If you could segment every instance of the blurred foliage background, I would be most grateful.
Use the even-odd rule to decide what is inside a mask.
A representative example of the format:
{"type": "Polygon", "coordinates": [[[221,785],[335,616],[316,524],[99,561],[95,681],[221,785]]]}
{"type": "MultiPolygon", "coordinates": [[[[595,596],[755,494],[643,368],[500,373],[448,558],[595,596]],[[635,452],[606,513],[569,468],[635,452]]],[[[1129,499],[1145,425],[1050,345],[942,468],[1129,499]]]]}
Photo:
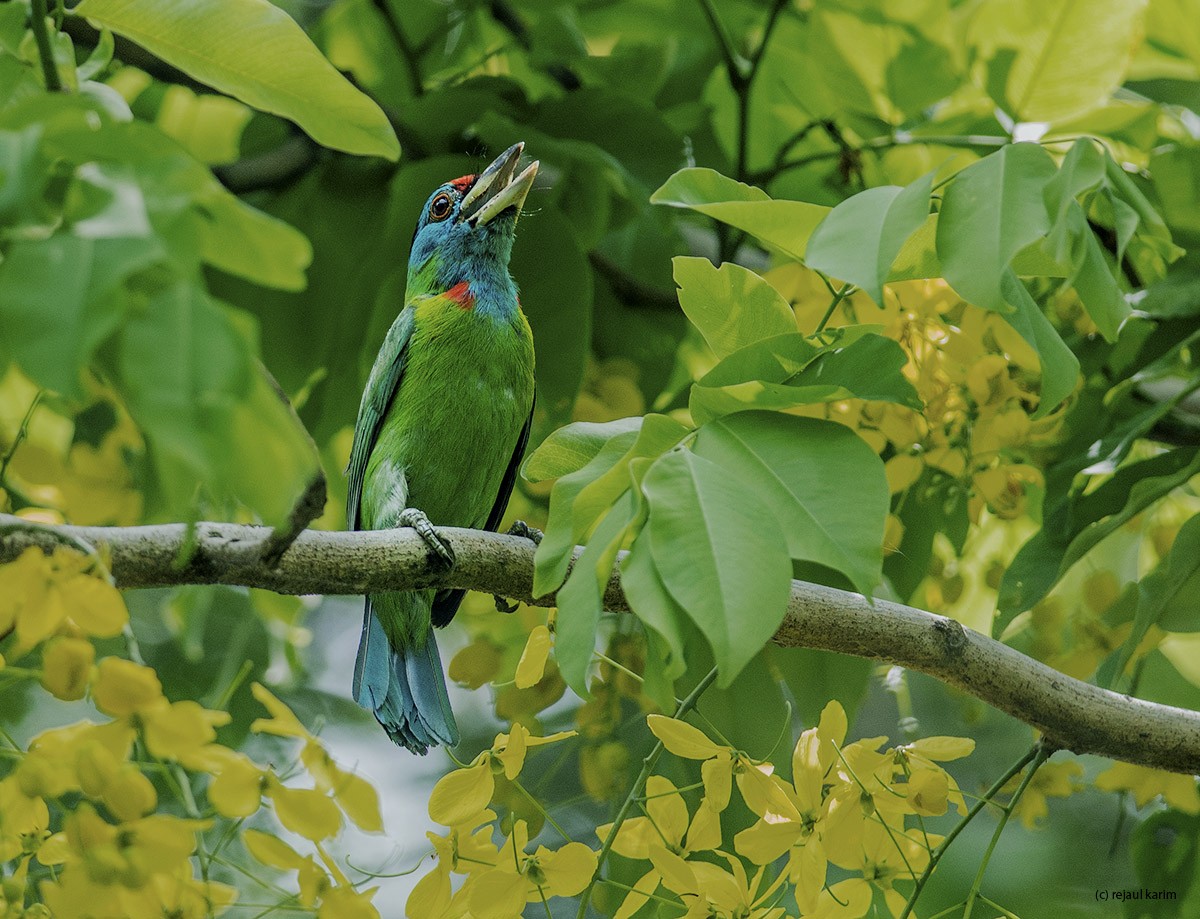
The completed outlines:
{"type": "MultiPolygon", "coordinates": [[[[411,230],[429,190],[521,139],[543,166],[520,226],[512,266],[538,347],[536,453],[509,513],[548,529],[538,577],[555,588],[566,548],[589,538],[604,573],[619,547],[634,547],[637,617],[602,617],[594,586],[569,580],[550,658],[545,610],[496,614],[490,598],[471,595],[443,647],[465,738],[455,756],[466,764],[501,731],[579,731],[578,738],[530,752],[522,788],[498,776],[492,805],[504,834],[520,819],[550,845],[545,813],[593,850],[654,742],[643,717],[687,694],[716,662],[722,677],[697,706],[705,732],[790,774],[787,750],[833,698],[849,713],[852,737],[973,737],[976,751],[950,769],[970,801],[1024,753],[1030,729],[923,676],[859,659],[765,645],[783,613],[776,595],[790,576],[867,591],[951,616],[1071,675],[1156,701],[1198,709],[1200,390],[1200,43],[1196,0],[794,0],[332,0],[325,2],[86,0],[78,4],[0,2],[0,508],[32,522],[124,525],[210,519],[285,524],[308,494],[319,528],[344,528],[344,468],[365,374],[402,300],[411,230]],[[785,487],[834,537],[824,540],[785,521],[730,597],[671,605],[682,582],[712,585],[728,549],[754,528],[733,505],[774,501],[762,478],[794,452],[812,458],[785,487]],[[710,558],[636,545],[710,526],[710,558]],[[740,491],[705,505],[704,463],[721,465],[740,491]],[[591,518],[572,518],[572,500],[613,468],[623,476],[594,489],[591,518]],[[701,431],[678,464],[671,447],[701,431]]],[[[265,712],[252,684],[270,685],[341,764],[380,789],[385,836],[344,834],[307,862],[245,839],[242,825],[279,833],[266,808],[219,805],[204,777],[236,772],[229,755],[136,747],[166,815],[216,820],[181,860],[241,897],[224,915],[367,915],[363,890],[388,917],[429,868],[424,830],[430,788],[452,764],[440,751],[420,762],[391,747],[348,696],[358,603],[222,587],[128,593],[131,633],[74,620],[52,640],[94,642],[93,653],[21,633],[19,597],[34,569],[0,568],[0,613],[11,612],[0,672],[0,848],[8,913],[19,916],[64,861],[32,856],[89,797],[114,826],[124,806],[78,784],[35,782],[31,737],[100,711],[120,718],[90,658],[138,657],[157,672],[163,698],[228,713],[211,740],[291,782],[308,735],[250,728],[265,712]],[[32,796],[58,802],[43,822],[16,807],[32,796]],[[84,684],[54,682],[83,659],[84,684]]],[[[1060,753],[1035,775],[987,867],[986,896],[1019,917],[1200,916],[1200,799],[1192,782],[1060,753]],[[1096,903],[1097,888],[1175,890],[1174,902],[1096,903]]],[[[951,847],[916,908],[929,917],[967,897],[997,821],[985,814],[951,847]]],[[[612,915],[645,865],[616,854],[590,907],[612,915]]],[[[273,806],[298,851],[332,836],[289,813],[277,794],[273,806]]],[[[756,816],[737,800],[721,817],[726,847],[756,816]]],[[[659,770],[681,788],[698,782],[698,765],[668,756],[659,770]]],[[[211,890],[168,915],[208,915],[220,905],[211,890]]],[[[652,900],[638,915],[680,916],[683,909],[652,900]]],[[[317,791],[343,787],[304,759],[317,791]]],[[[347,818],[370,831],[376,821],[338,798],[347,818]]],[[[882,881],[867,914],[889,915],[882,881]]],[[[77,828],[69,844],[86,863],[87,833],[77,828]]],[[[66,585],[66,562],[35,577],[66,585]]],[[[546,910],[574,916],[578,903],[559,897],[546,910]]],[[[925,819],[931,833],[954,826],[953,815],[925,819]]]]}

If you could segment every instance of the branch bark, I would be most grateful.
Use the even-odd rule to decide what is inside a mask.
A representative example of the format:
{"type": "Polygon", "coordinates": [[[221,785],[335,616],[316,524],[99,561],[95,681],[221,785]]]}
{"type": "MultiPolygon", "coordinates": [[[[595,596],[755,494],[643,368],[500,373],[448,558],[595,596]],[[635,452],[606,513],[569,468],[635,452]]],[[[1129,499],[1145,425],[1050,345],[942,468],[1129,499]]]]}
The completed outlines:
{"type": "MultiPolygon", "coordinates": [[[[871,605],[861,595],[794,580],[786,615],[773,640],[781,646],[816,648],[884,661],[920,671],[971,694],[1043,732],[1052,745],[1078,753],[1095,753],[1132,763],[1189,774],[1200,774],[1200,712],[1171,707],[1115,693],[1072,678],[948,618],[880,599],[871,605]]],[[[260,558],[266,528],[231,524],[199,523],[191,539],[185,524],[132,527],[42,527],[0,514],[0,561],[10,560],[28,545],[47,549],[81,540],[107,553],[112,574],[118,587],[135,588],[190,584],[222,584],[262,588],[286,594],[350,594],[430,587],[466,588],[510,597],[541,606],[553,606],[555,596],[531,597],[534,544],[519,537],[465,529],[439,528],[457,553],[457,564],[448,572],[431,565],[423,542],[413,531],[331,532],[304,530],[273,568],[260,558]]],[[[605,608],[614,612],[630,611],[615,569],[604,596],[605,608]]]]}

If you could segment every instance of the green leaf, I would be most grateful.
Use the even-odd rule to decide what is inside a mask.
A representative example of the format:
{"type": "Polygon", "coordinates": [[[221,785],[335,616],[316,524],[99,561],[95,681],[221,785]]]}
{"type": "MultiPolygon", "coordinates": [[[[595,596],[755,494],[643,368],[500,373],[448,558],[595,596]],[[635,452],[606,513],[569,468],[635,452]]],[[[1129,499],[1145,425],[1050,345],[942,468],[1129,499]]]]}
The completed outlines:
{"type": "Polygon", "coordinates": [[[267,0],[211,0],[202,4],[184,0],[82,0],[72,12],[127,38],[201,82],[261,110],[289,118],[324,146],[351,153],[398,159],[400,148],[389,122],[379,107],[338,73],[288,15],[267,0]]]}
{"type": "Polygon", "coordinates": [[[1038,354],[1041,367],[1041,389],[1039,405],[1033,417],[1042,418],[1074,391],[1079,375],[1080,365],[1077,357],[1066,344],[1022,283],[1010,269],[1006,269],[1001,283],[1004,295],[1017,309],[1005,318],[1038,354]]]}
{"type": "Polygon", "coordinates": [[[1073,276],[1068,280],[1074,287],[1087,311],[1106,341],[1112,343],[1116,341],[1121,326],[1131,313],[1131,309],[1114,275],[1104,251],[1094,234],[1088,226],[1081,207],[1077,206],[1071,211],[1072,221],[1076,226],[1078,244],[1082,249],[1073,276]]]}
{"type": "Polygon", "coordinates": [[[884,186],[868,189],[842,202],[815,229],[808,243],[805,260],[809,267],[861,287],[877,304],[882,304],[882,287],[891,272],[892,265],[905,243],[924,223],[928,216],[933,173],[929,173],[904,188],[897,186],[884,186]]]}
{"type": "Polygon", "coordinates": [[[630,465],[638,459],[655,459],[676,445],[690,432],[689,428],[666,415],[651,413],[643,417],[635,440],[626,453],[611,467],[582,488],[572,502],[573,537],[578,543],[605,508],[613,504],[617,497],[632,486],[630,465]]]}
{"type": "Polygon", "coordinates": [[[649,525],[652,535],[652,558],[665,586],[709,641],[720,673],[717,685],[728,686],[741,669],[760,651],[782,622],[790,590],[791,574],[785,539],[772,513],[757,492],[715,464],[688,451],[679,448],[661,457],[647,473],[642,486],[650,504],[649,525]]]}
{"type": "Polygon", "coordinates": [[[760,189],[736,181],[708,168],[690,167],[675,173],[651,196],[651,203],[691,209],[754,235],[763,242],[797,259],[803,258],[808,239],[816,226],[830,210],[826,207],[805,202],[774,200],[760,189]]]}
{"type": "Polygon", "coordinates": [[[998,597],[1000,612],[993,629],[993,634],[1000,634],[1016,614],[1030,608],[1047,594],[1068,570],[1102,540],[1152,504],[1200,472],[1200,452],[1195,448],[1178,448],[1166,453],[1124,466],[1094,490],[1064,502],[1048,515],[1042,529],[1024,544],[1003,576],[998,597]]]}
{"type": "Polygon", "coordinates": [[[754,272],[734,263],[726,263],[717,268],[706,258],[679,256],[673,259],[674,277],[679,289],[679,302],[685,313],[719,358],[764,338],[797,331],[795,314],[779,292],[754,272]]]}
{"type": "Polygon", "coordinates": [[[976,305],[1005,314],[1012,310],[1002,291],[1002,279],[1017,252],[1044,236],[1051,226],[1042,192],[1055,174],[1054,162],[1046,151],[1034,143],[1017,143],[1005,147],[964,169],[947,185],[938,217],[936,245],[945,278],[963,298],[976,305]]]}
{"type": "MultiPolygon", "coordinates": [[[[549,517],[544,536],[535,553],[534,595],[541,596],[557,589],[563,582],[576,544],[574,507],[576,499],[583,488],[614,466],[626,453],[637,439],[638,429],[630,428],[614,435],[584,467],[557,479],[551,493],[549,517]]],[[[585,525],[594,524],[594,518],[585,525]]]]}
{"type": "Polygon", "coordinates": [[[119,327],[123,305],[121,291],[125,278],[163,259],[164,251],[155,238],[110,238],[90,239],[59,233],[45,240],[13,243],[0,267],[0,326],[5,329],[3,345],[8,353],[38,385],[81,399],[80,374],[98,347],[119,327]]]}
{"type": "Polygon", "coordinates": [[[205,213],[208,219],[202,224],[201,250],[203,259],[215,268],[264,286],[291,291],[303,290],[307,284],[306,271],[312,260],[312,247],[305,236],[289,225],[246,204],[231,194],[214,192],[205,196],[205,213]]]}
{"type": "Polygon", "coordinates": [[[986,87],[994,101],[1019,121],[1057,121],[1076,116],[1101,106],[1121,83],[1141,37],[1141,23],[1147,3],[1140,0],[988,0],[973,13],[969,39],[977,56],[986,61],[986,87]]]}
{"type": "Polygon", "coordinates": [[[603,595],[625,535],[635,516],[633,497],[626,491],[604,515],[556,596],[559,609],[555,633],[555,659],[565,681],[581,698],[589,698],[587,676],[594,652],[599,619],[603,609],[603,595]]]}
{"type": "Polygon", "coordinates": [[[888,401],[919,409],[922,404],[911,383],[900,373],[908,357],[895,341],[870,333],[857,334],[846,346],[818,350],[802,334],[794,333],[762,340],[729,355],[692,387],[688,406],[696,422],[701,424],[723,415],[753,409],[777,411],[808,404],[854,398],[888,401]]]}
{"type": "Polygon", "coordinates": [[[881,460],[866,442],[843,424],[770,412],[742,412],[708,423],[699,430],[694,447],[696,454],[718,465],[732,480],[755,483],[755,491],[770,509],[784,534],[790,558],[822,564],[844,573],[858,590],[869,596],[881,579],[883,533],[889,506],[888,489],[881,460]]]}
{"type": "Polygon", "coordinates": [[[1068,219],[1073,205],[1077,207],[1077,199],[1082,195],[1093,191],[1100,186],[1104,179],[1104,157],[1091,138],[1080,138],[1072,146],[1063,160],[1058,172],[1046,186],[1044,194],[1047,209],[1051,217],[1052,228],[1046,243],[1047,248],[1057,262],[1066,262],[1070,260],[1073,229],[1068,219]]]}
{"type": "Polygon", "coordinates": [[[1145,603],[1151,621],[1170,632],[1200,632],[1200,609],[1195,602],[1200,593],[1200,515],[1191,517],[1181,528],[1167,556],[1153,573],[1142,579],[1140,587],[1142,595],[1138,611],[1145,603]]]}
{"type": "Polygon", "coordinates": [[[689,621],[687,614],[666,588],[654,564],[652,544],[653,536],[649,527],[643,527],[633,541],[628,552],[620,561],[622,587],[632,610],[638,618],[662,640],[669,652],[669,658],[665,663],[667,675],[672,679],[680,675],[684,668],[684,640],[689,621]]]}
{"type": "Polygon", "coordinates": [[[531,453],[524,463],[522,473],[526,480],[535,483],[562,476],[580,469],[593,459],[605,445],[616,435],[639,430],[642,418],[625,418],[603,423],[587,422],[576,422],[554,431],[531,453]]]}

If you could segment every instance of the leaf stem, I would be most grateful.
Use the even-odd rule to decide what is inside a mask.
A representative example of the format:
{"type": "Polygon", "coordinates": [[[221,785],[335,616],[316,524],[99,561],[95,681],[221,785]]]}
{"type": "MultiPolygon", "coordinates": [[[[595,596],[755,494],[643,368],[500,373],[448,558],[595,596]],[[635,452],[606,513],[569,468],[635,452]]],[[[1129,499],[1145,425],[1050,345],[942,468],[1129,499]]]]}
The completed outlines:
{"type": "Polygon", "coordinates": [[[48,15],[47,0],[32,0],[30,22],[30,27],[34,36],[43,73],[46,89],[51,92],[63,92],[63,84],[55,63],[49,34],[46,24],[48,15]]]}
{"type": "Polygon", "coordinates": [[[394,11],[387,0],[372,0],[372,4],[383,19],[398,49],[406,67],[414,96],[419,97],[424,95],[425,89],[420,68],[419,53],[409,41],[402,29],[394,11]]]}
{"type": "Polygon", "coordinates": [[[854,290],[854,285],[846,282],[839,290],[835,292],[825,313],[812,334],[815,336],[820,334],[825,328],[839,304],[854,290]]]}
{"type": "Polygon", "coordinates": [[[984,854],[973,882],[964,906],[963,919],[969,919],[975,902],[980,895],[980,889],[986,869],[1007,823],[1017,804],[1039,768],[1054,751],[1043,743],[1039,743],[1030,766],[1008,803],[1003,807],[1001,817],[984,854]]]}
{"type": "MultiPolygon", "coordinates": [[[[644,789],[646,783],[664,749],[661,739],[645,758],[642,769],[621,806],[600,850],[594,874],[582,894],[577,914],[577,919],[586,919],[588,905],[604,864],[612,848],[619,831],[644,789]]],[[[680,719],[696,705],[704,691],[710,686],[717,676],[717,671],[715,667],[705,675],[676,709],[673,718],[680,719]]]]}

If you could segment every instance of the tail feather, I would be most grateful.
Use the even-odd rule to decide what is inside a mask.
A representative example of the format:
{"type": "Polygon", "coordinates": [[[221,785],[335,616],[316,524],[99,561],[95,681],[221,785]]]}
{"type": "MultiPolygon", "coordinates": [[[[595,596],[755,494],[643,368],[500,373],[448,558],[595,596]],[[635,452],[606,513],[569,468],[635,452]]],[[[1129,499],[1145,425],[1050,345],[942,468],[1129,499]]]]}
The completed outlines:
{"type": "Polygon", "coordinates": [[[393,648],[380,620],[373,610],[372,598],[368,598],[364,615],[364,622],[354,671],[353,694],[358,704],[371,711],[393,741],[415,753],[424,754],[439,743],[452,746],[458,743],[459,735],[449,700],[440,658],[432,629],[427,629],[423,639],[406,648],[393,648]]]}

